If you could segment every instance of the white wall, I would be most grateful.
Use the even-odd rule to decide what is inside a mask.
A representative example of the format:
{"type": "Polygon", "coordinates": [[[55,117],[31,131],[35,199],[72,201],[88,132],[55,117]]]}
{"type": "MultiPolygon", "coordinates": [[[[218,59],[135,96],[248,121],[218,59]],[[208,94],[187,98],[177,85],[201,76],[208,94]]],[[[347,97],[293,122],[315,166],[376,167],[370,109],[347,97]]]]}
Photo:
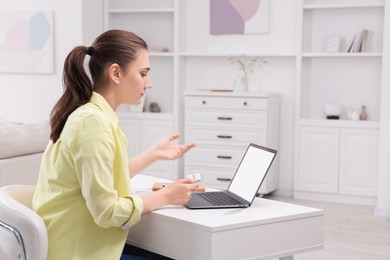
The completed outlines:
{"type": "Polygon", "coordinates": [[[62,70],[64,60],[71,49],[83,42],[82,13],[82,1],[78,0],[55,1],[49,0],[0,0],[0,5],[2,9],[19,10],[28,10],[51,9],[54,11],[54,74],[0,74],[0,119],[29,123],[44,120],[48,120],[52,108],[62,93],[62,70]]]}

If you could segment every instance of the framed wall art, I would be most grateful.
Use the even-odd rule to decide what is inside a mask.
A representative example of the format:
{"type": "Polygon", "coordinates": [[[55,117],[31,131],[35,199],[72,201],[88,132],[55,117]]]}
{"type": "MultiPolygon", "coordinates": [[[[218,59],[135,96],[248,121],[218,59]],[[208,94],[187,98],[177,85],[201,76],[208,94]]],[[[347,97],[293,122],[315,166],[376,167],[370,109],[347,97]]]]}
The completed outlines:
{"type": "Polygon", "coordinates": [[[269,32],[269,18],[270,0],[210,0],[210,33],[213,35],[240,34],[264,34],[269,32]]]}
{"type": "Polygon", "coordinates": [[[49,74],[54,72],[53,27],[53,10],[35,11],[30,10],[22,11],[0,11],[0,73],[38,73],[49,74]]]}

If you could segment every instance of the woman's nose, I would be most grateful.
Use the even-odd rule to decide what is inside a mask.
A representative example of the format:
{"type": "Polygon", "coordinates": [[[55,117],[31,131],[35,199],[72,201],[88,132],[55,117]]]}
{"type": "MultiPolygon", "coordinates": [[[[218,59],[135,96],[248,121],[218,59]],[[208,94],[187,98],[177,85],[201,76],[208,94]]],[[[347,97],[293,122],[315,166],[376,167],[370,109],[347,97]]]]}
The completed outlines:
{"type": "Polygon", "coordinates": [[[145,86],[144,84],[145,88],[146,89],[152,88],[152,85],[150,79],[147,77],[145,81],[145,86]]]}

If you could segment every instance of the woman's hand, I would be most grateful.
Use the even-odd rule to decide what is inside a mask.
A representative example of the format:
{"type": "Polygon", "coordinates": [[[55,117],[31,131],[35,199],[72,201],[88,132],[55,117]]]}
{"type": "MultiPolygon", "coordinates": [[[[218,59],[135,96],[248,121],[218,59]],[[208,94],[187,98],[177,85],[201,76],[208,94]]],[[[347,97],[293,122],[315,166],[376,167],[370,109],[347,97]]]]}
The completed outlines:
{"type": "Polygon", "coordinates": [[[191,197],[193,192],[197,189],[198,185],[197,181],[192,179],[180,179],[155,192],[152,192],[143,196],[142,195],[143,205],[143,214],[145,214],[166,205],[183,205],[187,203],[191,197]]]}
{"type": "Polygon", "coordinates": [[[155,162],[159,160],[172,160],[180,158],[184,154],[192,148],[196,146],[195,143],[191,143],[183,145],[174,144],[171,142],[177,139],[181,136],[177,133],[163,139],[159,141],[153,146],[147,150],[140,154],[129,159],[129,169],[130,177],[134,176],[155,162]]]}
{"type": "Polygon", "coordinates": [[[160,191],[165,192],[168,199],[168,204],[173,205],[182,205],[186,204],[191,197],[193,192],[197,189],[198,185],[197,181],[192,179],[180,179],[170,184],[160,191]]]}
{"type": "Polygon", "coordinates": [[[174,160],[179,158],[188,151],[192,148],[196,146],[196,144],[195,143],[191,143],[182,145],[174,144],[172,142],[180,137],[181,136],[177,133],[163,139],[156,143],[154,147],[155,154],[157,160],[174,160]]]}

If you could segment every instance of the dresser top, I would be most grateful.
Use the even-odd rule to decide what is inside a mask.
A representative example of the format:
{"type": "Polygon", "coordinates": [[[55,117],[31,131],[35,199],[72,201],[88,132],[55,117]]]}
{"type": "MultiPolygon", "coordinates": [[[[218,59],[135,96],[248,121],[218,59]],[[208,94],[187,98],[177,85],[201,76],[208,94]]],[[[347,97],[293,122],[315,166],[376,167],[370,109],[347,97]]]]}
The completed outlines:
{"type": "Polygon", "coordinates": [[[225,97],[249,97],[258,98],[275,97],[280,95],[278,93],[266,92],[229,92],[213,90],[201,90],[197,91],[185,91],[185,96],[204,96],[225,97]]]}

